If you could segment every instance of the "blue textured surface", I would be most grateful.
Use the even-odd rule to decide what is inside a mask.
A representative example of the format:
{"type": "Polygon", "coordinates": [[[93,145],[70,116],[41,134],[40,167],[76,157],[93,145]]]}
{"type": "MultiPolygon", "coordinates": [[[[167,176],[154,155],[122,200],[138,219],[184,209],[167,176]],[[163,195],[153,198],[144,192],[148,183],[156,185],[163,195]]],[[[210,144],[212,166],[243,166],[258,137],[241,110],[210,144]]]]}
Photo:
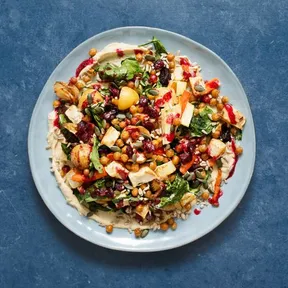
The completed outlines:
{"type": "Polygon", "coordinates": [[[119,287],[254,287],[288,287],[288,239],[287,186],[284,179],[288,174],[287,136],[288,108],[286,96],[288,88],[287,79],[288,4],[286,0],[272,1],[227,0],[209,1],[146,1],[145,5],[137,1],[109,1],[110,5],[104,2],[62,0],[58,1],[11,1],[0,1],[0,78],[1,104],[0,124],[1,140],[0,207],[0,287],[119,287]],[[194,243],[170,251],[147,254],[135,254],[110,251],[91,244],[75,236],[57,221],[43,203],[33,183],[29,168],[26,144],[29,120],[36,100],[48,77],[60,61],[70,50],[89,37],[107,29],[128,25],[138,25],[155,26],[177,32],[198,41],[214,51],[227,62],[239,78],[249,98],[255,122],[258,146],[255,172],[247,193],[235,212],[222,224],[212,232],[194,243]]]}

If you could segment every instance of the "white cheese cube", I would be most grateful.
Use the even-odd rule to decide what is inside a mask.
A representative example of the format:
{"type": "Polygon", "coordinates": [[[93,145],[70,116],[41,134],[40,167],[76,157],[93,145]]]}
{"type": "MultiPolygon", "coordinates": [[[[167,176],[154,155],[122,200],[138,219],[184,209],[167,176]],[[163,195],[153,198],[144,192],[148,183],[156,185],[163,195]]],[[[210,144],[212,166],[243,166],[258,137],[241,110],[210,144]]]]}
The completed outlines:
{"type": "Polygon", "coordinates": [[[130,172],[127,169],[122,166],[119,162],[113,161],[105,167],[105,169],[107,173],[110,177],[119,178],[117,179],[122,179],[123,172],[125,174],[127,174],[130,172]]]}
{"type": "Polygon", "coordinates": [[[157,166],[156,170],[155,168],[155,172],[160,179],[166,179],[167,177],[168,176],[176,171],[176,167],[174,165],[172,161],[170,161],[168,162],[163,164],[159,166],[157,166]]]}
{"type": "Polygon", "coordinates": [[[222,172],[222,180],[223,180],[227,179],[231,171],[234,167],[236,164],[236,156],[234,151],[233,151],[231,142],[227,142],[226,145],[226,150],[224,154],[223,154],[221,158],[222,166],[221,168],[222,172]]]}
{"type": "Polygon", "coordinates": [[[176,84],[176,96],[178,96],[182,95],[184,91],[185,91],[187,86],[187,82],[181,81],[177,81],[176,84]]]}
{"type": "Polygon", "coordinates": [[[69,119],[70,120],[75,124],[76,124],[80,123],[83,117],[83,115],[78,109],[75,105],[71,105],[66,111],[65,114],[69,119]]]}
{"type": "Polygon", "coordinates": [[[194,105],[192,105],[192,104],[188,102],[186,105],[186,106],[181,118],[181,125],[186,126],[184,127],[189,127],[191,120],[193,116],[194,109],[194,105]]]}
{"type": "Polygon", "coordinates": [[[143,208],[141,212],[138,212],[136,209],[136,213],[142,217],[144,220],[149,211],[149,205],[147,204],[148,205],[143,205],[143,208]]]}
{"type": "Polygon", "coordinates": [[[135,187],[143,183],[147,183],[157,178],[158,178],[154,171],[152,170],[148,167],[143,167],[137,172],[129,172],[128,176],[131,182],[133,187],[135,187]]]}
{"type": "Polygon", "coordinates": [[[116,141],[119,137],[120,136],[120,132],[116,130],[113,126],[110,126],[106,133],[105,134],[101,142],[101,145],[105,145],[110,148],[110,147],[114,145],[116,141]]]}
{"type": "Polygon", "coordinates": [[[222,154],[223,155],[226,149],[226,145],[220,140],[212,138],[208,146],[208,154],[215,159],[219,158],[222,154]]]}
{"type": "Polygon", "coordinates": [[[227,110],[224,104],[224,109],[221,111],[223,111],[222,120],[242,130],[244,125],[245,125],[246,119],[244,115],[239,111],[236,109],[231,105],[228,106],[230,106],[232,110],[232,114],[234,114],[235,122],[237,123],[233,124],[231,123],[231,119],[230,118],[227,110]]]}

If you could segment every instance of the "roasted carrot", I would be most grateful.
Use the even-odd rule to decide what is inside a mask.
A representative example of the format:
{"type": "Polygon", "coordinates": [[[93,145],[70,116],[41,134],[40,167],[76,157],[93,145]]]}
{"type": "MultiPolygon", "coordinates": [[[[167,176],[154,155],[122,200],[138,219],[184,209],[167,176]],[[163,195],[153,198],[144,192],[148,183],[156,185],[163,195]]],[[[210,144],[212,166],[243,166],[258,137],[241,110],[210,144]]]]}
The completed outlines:
{"type": "Polygon", "coordinates": [[[211,91],[218,88],[219,86],[219,80],[218,78],[214,78],[205,83],[205,91],[200,94],[207,94],[211,92],[211,91]]]}
{"type": "Polygon", "coordinates": [[[220,188],[222,177],[222,170],[220,169],[218,169],[218,172],[214,187],[214,194],[212,198],[212,200],[216,202],[217,199],[219,198],[220,188]]]}
{"type": "Polygon", "coordinates": [[[189,162],[183,165],[181,165],[180,170],[180,172],[184,175],[192,166],[196,158],[196,157],[197,156],[193,155],[192,160],[189,162]]]}
{"type": "Polygon", "coordinates": [[[185,90],[182,95],[181,95],[179,100],[180,100],[181,111],[181,115],[182,115],[185,109],[187,104],[189,101],[191,94],[189,91],[185,90]]]}
{"type": "Polygon", "coordinates": [[[92,177],[85,177],[83,174],[77,173],[74,174],[71,179],[76,182],[90,182],[95,181],[99,179],[103,178],[108,175],[107,174],[106,170],[103,167],[103,171],[104,172],[100,173],[97,171],[95,171],[92,177]]]}

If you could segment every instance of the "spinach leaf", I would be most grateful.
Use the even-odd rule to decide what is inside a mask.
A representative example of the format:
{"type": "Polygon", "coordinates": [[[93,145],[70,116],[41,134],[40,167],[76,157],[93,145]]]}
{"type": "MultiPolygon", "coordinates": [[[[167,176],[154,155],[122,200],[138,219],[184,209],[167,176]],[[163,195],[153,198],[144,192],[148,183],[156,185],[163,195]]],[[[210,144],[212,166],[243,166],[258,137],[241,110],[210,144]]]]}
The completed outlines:
{"type": "Polygon", "coordinates": [[[66,155],[68,160],[71,160],[71,152],[72,148],[70,145],[68,148],[68,144],[64,143],[61,143],[61,147],[63,151],[66,155]]]}
{"type": "Polygon", "coordinates": [[[99,141],[98,141],[97,137],[94,137],[94,142],[91,154],[90,155],[90,159],[93,164],[94,168],[100,173],[104,172],[103,171],[103,167],[101,163],[100,164],[98,149],[100,145],[99,141]]]}
{"type": "Polygon", "coordinates": [[[208,114],[212,114],[213,112],[211,108],[205,107],[199,114],[198,116],[193,117],[189,127],[191,132],[191,136],[194,137],[200,137],[203,135],[207,135],[211,133],[213,128],[212,122],[209,117],[208,114]]]}
{"type": "Polygon", "coordinates": [[[237,134],[236,132],[235,138],[236,140],[241,141],[242,139],[242,130],[238,129],[237,130],[237,134]]]}
{"type": "Polygon", "coordinates": [[[157,206],[157,208],[161,208],[166,206],[167,205],[173,204],[180,201],[184,194],[188,192],[194,193],[198,191],[198,189],[191,189],[188,182],[180,176],[178,174],[175,179],[172,183],[168,182],[166,190],[166,193],[169,195],[166,197],[162,197],[160,202],[157,206]]]}
{"type": "Polygon", "coordinates": [[[139,46],[139,47],[144,46],[146,46],[150,44],[153,44],[156,52],[156,54],[161,55],[159,54],[163,53],[167,54],[168,53],[166,49],[160,40],[158,39],[154,36],[153,36],[152,40],[144,44],[140,45],[139,46]]]}
{"type": "Polygon", "coordinates": [[[126,78],[126,80],[130,80],[133,79],[135,74],[143,72],[142,71],[142,69],[141,69],[137,60],[133,58],[127,58],[121,62],[121,67],[127,71],[126,78]]]}

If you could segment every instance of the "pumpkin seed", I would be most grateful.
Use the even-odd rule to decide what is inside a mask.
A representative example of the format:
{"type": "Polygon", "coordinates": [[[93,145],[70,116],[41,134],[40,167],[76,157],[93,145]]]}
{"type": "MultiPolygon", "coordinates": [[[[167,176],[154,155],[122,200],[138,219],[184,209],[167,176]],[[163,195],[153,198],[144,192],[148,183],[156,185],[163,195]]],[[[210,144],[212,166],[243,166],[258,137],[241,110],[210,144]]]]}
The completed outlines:
{"type": "Polygon", "coordinates": [[[137,159],[137,155],[135,153],[132,155],[132,159],[133,163],[136,163],[137,159]]]}
{"type": "Polygon", "coordinates": [[[142,136],[147,139],[151,140],[152,139],[150,135],[143,133],[141,133],[142,136]]]}
{"type": "Polygon", "coordinates": [[[150,89],[149,91],[148,89],[148,93],[151,95],[156,96],[160,93],[158,91],[154,89],[150,89]]]}
{"type": "Polygon", "coordinates": [[[187,179],[190,175],[189,171],[188,173],[187,171],[183,176],[183,178],[187,180],[187,179]]]}
{"type": "Polygon", "coordinates": [[[190,181],[193,179],[193,174],[190,174],[187,178],[187,179],[185,180],[190,181]]]}
{"type": "Polygon", "coordinates": [[[141,238],[145,238],[148,234],[149,233],[149,229],[146,229],[142,231],[141,234],[141,238]]]}
{"type": "Polygon", "coordinates": [[[196,91],[201,92],[205,91],[205,88],[201,85],[196,85],[194,88],[196,91]]]}
{"type": "Polygon", "coordinates": [[[95,128],[94,128],[96,136],[100,136],[101,135],[101,131],[100,130],[96,125],[95,128]]]}
{"type": "Polygon", "coordinates": [[[124,183],[124,180],[118,179],[117,178],[116,182],[121,184],[124,183]]]}
{"type": "Polygon", "coordinates": [[[132,117],[133,117],[131,113],[127,112],[126,115],[126,116],[128,119],[132,119],[132,117]]]}
{"type": "Polygon", "coordinates": [[[97,114],[101,114],[105,111],[100,107],[95,107],[94,110],[95,113],[97,114]]]}
{"type": "Polygon", "coordinates": [[[89,211],[86,216],[87,217],[91,217],[94,213],[91,211],[89,211]]]}
{"type": "Polygon", "coordinates": [[[206,190],[208,188],[208,184],[209,183],[205,182],[204,181],[203,186],[206,190]]]}
{"type": "Polygon", "coordinates": [[[153,61],[151,62],[155,61],[155,57],[151,55],[147,54],[146,56],[145,54],[145,60],[149,61],[153,61]]]}
{"type": "Polygon", "coordinates": [[[121,120],[125,119],[127,117],[125,116],[127,115],[123,114],[120,113],[116,115],[117,118],[121,120]]]}
{"type": "Polygon", "coordinates": [[[199,186],[200,182],[197,180],[196,180],[192,183],[191,188],[197,188],[199,186]]]}
{"type": "Polygon", "coordinates": [[[138,88],[139,84],[140,83],[139,78],[136,78],[134,85],[135,85],[135,88],[138,88]]]}
{"type": "Polygon", "coordinates": [[[138,141],[134,143],[133,142],[133,147],[136,148],[141,148],[143,145],[143,143],[139,141],[138,141]]]}
{"type": "Polygon", "coordinates": [[[111,146],[110,149],[111,151],[115,152],[119,152],[122,150],[117,146],[111,146]]]}
{"type": "Polygon", "coordinates": [[[129,184],[123,183],[125,184],[123,184],[126,189],[132,190],[134,188],[129,184]]]}
{"type": "Polygon", "coordinates": [[[89,116],[91,116],[91,112],[90,112],[89,108],[85,108],[85,113],[89,116]]]}
{"type": "Polygon", "coordinates": [[[139,122],[136,122],[135,126],[139,126],[141,124],[141,120],[137,121],[139,122]]]}
{"type": "Polygon", "coordinates": [[[221,159],[217,159],[216,162],[218,168],[221,168],[222,167],[222,163],[221,159]]]}
{"type": "Polygon", "coordinates": [[[121,131],[121,129],[119,125],[114,125],[114,128],[119,131],[121,131]]]}

